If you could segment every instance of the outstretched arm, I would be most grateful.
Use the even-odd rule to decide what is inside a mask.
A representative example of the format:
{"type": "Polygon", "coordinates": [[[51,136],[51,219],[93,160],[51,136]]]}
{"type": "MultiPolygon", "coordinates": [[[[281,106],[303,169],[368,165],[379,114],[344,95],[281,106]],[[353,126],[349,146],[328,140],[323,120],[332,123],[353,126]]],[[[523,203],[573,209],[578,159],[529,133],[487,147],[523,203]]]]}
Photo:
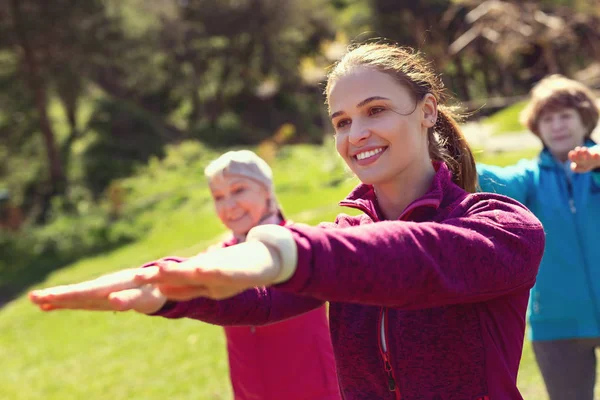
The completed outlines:
{"type": "Polygon", "coordinates": [[[278,290],[273,288],[258,287],[246,290],[239,294],[224,300],[213,300],[206,298],[195,298],[185,301],[167,302],[165,306],[155,314],[168,318],[190,318],[221,326],[231,326],[236,325],[240,326],[251,325],[258,326],[278,322],[310,311],[323,305],[324,301],[278,290]]]}
{"type": "Polygon", "coordinates": [[[500,194],[510,197],[524,204],[527,204],[527,196],[532,184],[529,170],[532,162],[528,160],[523,160],[514,165],[504,167],[489,165],[478,163],[476,167],[478,174],[478,181],[481,191],[500,194]]]}
{"type": "Polygon", "coordinates": [[[172,257],[146,264],[144,269],[140,268],[129,269],[110,274],[88,281],[33,291],[29,295],[31,301],[45,311],[60,310],[113,311],[125,311],[132,310],[142,313],[162,316],[168,318],[192,318],[219,325],[261,325],[280,321],[309,311],[322,305],[323,301],[283,292],[270,288],[252,288],[222,302],[198,297],[198,292],[204,291],[202,286],[171,285],[163,289],[168,293],[178,293],[174,297],[186,297],[190,299],[186,301],[170,301],[153,285],[140,283],[135,277],[153,270],[159,265],[168,265],[175,268],[185,259],[172,257]]]}
{"type": "Polygon", "coordinates": [[[278,289],[327,301],[351,302],[410,309],[482,301],[533,287],[544,247],[544,234],[540,222],[520,204],[492,195],[475,195],[463,211],[457,211],[457,216],[442,223],[391,221],[342,229],[325,229],[296,226],[288,227],[259,227],[250,232],[246,247],[239,247],[236,258],[226,249],[191,259],[179,268],[161,267],[139,277],[140,281],[158,284],[159,288],[190,282],[206,287],[206,296],[221,298],[233,296],[253,281],[263,284],[277,284],[273,278],[288,268],[290,259],[295,260],[290,278],[277,285],[278,289]],[[277,240],[294,242],[294,256],[285,256],[289,251],[278,245],[277,240]],[[260,253],[265,248],[276,249],[263,259],[251,256],[254,251],[260,253]]]}

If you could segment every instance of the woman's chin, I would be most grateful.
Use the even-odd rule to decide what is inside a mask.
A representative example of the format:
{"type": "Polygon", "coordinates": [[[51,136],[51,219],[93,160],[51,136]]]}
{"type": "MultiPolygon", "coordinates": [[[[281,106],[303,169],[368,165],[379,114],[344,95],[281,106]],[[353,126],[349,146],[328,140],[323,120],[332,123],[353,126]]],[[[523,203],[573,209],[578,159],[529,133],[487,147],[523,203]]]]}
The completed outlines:
{"type": "Polygon", "coordinates": [[[361,171],[361,173],[356,174],[356,175],[363,184],[370,185],[376,185],[382,183],[385,179],[385,177],[375,171],[371,171],[367,172],[365,171],[361,171]]]}
{"type": "Polygon", "coordinates": [[[245,236],[253,226],[247,225],[249,224],[239,224],[235,225],[229,226],[229,228],[235,236],[245,236]]]}

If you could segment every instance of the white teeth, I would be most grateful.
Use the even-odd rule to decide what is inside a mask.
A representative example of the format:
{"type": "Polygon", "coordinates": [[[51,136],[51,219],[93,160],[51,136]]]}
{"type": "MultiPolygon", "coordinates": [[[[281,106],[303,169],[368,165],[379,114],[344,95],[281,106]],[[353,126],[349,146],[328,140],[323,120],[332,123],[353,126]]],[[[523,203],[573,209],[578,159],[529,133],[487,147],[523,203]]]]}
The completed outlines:
{"type": "Polygon", "coordinates": [[[356,156],[357,160],[362,160],[373,156],[383,151],[385,149],[383,148],[378,148],[376,149],[364,152],[358,153],[356,156]]]}

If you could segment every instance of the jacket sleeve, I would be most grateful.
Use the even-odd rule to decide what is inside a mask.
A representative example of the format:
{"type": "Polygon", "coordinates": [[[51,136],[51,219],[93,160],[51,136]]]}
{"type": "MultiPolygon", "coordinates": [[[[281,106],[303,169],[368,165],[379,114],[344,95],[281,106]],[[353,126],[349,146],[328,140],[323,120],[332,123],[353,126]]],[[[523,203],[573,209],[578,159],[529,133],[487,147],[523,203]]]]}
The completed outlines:
{"type": "MultiPolygon", "coordinates": [[[[251,289],[229,299],[217,301],[205,298],[197,298],[186,301],[168,301],[162,309],[152,315],[173,319],[182,318],[189,318],[203,321],[214,325],[229,326],[240,325],[238,326],[251,325],[258,326],[278,322],[310,311],[323,305],[324,301],[305,296],[288,293],[272,288],[262,288],[251,289]]],[[[168,257],[163,260],[181,262],[186,258],[168,257]]],[[[144,267],[152,265],[154,263],[147,263],[144,267]]]]}
{"type": "MultiPolygon", "coordinates": [[[[600,186],[600,167],[591,171],[592,175],[592,178],[597,186],[600,186]]],[[[595,152],[600,153],[600,144],[597,144],[590,149],[595,152]]]]}
{"type": "Polygon", "coordinates": [[[479,183],[481,191],[495,193],[510,197],[518,201],[523,204],[527,205],[528,195],[533,185],[533,181],[531,171],[532,165],[532,161],[528,160],[522,160],[515,165],[504,167],[495,166],[478,163],[477,168],[479,183]]]}
{"type": "Polygon", "coordinates": [[[544,232],[538,220],[521,205],[511,200],[488,194],[476,194],[469,197],[488,199],[476,201],[458,217],[448,219],[442,223],[428,222],[388,221],[339,229],[324,229],[304,227],[289,227],[294,233],[298,251],[297,269],[291,279],[276,286],[280,289],[334,302],[351,302],[408,309],[415,309],[483,301],[533,287],[544,248],[544,232]]]}

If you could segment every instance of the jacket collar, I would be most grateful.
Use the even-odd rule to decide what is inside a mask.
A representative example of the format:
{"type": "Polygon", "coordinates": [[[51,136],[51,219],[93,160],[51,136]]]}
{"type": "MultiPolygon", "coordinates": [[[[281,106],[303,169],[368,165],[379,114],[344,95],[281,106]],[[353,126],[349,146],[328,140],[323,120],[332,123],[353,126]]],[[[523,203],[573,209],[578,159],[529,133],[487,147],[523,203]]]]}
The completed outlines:
{"type": "MultiPolygon", "coordinates": [[[[562,167],[558,161],[554,157],[545,145],[538,157],[538,163],[541,168],[558,168],[562,169],[562,167]]],[[[584,146],[591,147],[596,145],[595,141],[590,138],[587,138],[584,143],[584,146]]]]}
{"type": "MultiPolygon", "coordinates": [[[[398,220],[407,220],[416,211],[426,208],[436,210],[440,207],[444,194],[444,189],[447,185],[452,184],[452,175],[445,163],[438,161],[433,161],[434,168],[436,173],[428,191],[421,197],[410,203],[400,216],[398,220]]],[[[380,221],[384,220],[383,216],[377,202],[376,194],[372,185],[360,184],[338,205],[361,210],[366,214],[374,221],[380,221]]]]}

